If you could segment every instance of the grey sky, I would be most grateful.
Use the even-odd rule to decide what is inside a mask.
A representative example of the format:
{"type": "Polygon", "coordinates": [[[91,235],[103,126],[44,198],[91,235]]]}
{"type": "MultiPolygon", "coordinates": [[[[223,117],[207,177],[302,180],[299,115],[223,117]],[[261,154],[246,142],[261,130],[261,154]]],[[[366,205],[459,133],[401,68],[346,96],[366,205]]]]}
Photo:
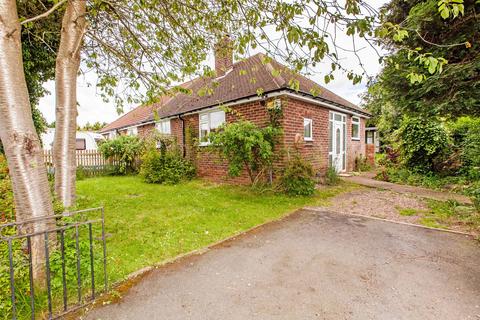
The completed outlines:
{"type": "MultiPolygon", "coordinates": [[[[104,122],[111,122],[119,116],[113,103],[104,103],[98,94],[95,86],[96,80],[96,75],[92,72],[78,77],[78,84],[77,95],[79,104],[77,121],[79,125],[83,125],[88,122],[93,123],[97,121],[104,122]]],[[[341,96],[354,103],[360,103],[359,94],[365,91],[365,82],[354,86],[342,73],[335,73],[335,80],[326,85],[323,81],[324,74],[320,68],[315,73],[309,76],[313,80],[341,96]]],[[[360,40],[357,44],[357,48],[364,48],[358,52],[365,69],[369,75],[376,75],[380,69],[378,61],[378,57],[373,49],[367,44],[360,40]]],[[[44,85],[51,94],[41,98],[39,108],[49,123],[55,120],[55,86],[54,81],[49,81],[44,85]]],[[[352,53],[344,52],[340,58],[343,66],[354,69],[357,73],[361,71],[357,57],[352,53]]],[[[379,8],[386,0],[368,0],[367,2],[375,8],[379,8]]],[[[351,42],[347,36],[343,35],[339,39],[340,42],[344,41],[346,47],[351,42]]],[[[127,112],[136,106],[132,105],[124,108],[124,112],[127,112]]],[[[209,59],[212,66],[213,68],[213,59],[209,59]]]]}

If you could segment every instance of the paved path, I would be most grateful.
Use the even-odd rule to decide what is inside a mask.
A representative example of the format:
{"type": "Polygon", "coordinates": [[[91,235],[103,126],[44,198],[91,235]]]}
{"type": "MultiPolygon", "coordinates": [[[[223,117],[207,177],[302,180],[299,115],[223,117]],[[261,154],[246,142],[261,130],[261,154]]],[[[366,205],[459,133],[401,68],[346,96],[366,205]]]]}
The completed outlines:
{"type": "Polygon", "coordinates": [[[368,175],[362,175],[360,176],[355,176],[343,177],[343,179],[368,187],[379,188],[394,191],[400,193],[405,193],[420,197],[433,199],[437,200],[446,201],[451,199],[466,204],[472,204],[471,200],[466,196],[454,193],[431,190],[431,189],[424,188],[406,185],[397,184],[384,181],[375,180],[368,175]]]}
{"type": "Polygon", "coordinates": [[[262,319],[406,319],[411,320],[480,319],[480,245],[466,236],[353,216],[303,210],[280,222],[269,224],[238,238],[216,246],[202,255],[188,257],[167,266],[152,271],[126,293],[120,302],[95,309],[87,315],[86,319],[187,319],[230,320],[262,319]]]}

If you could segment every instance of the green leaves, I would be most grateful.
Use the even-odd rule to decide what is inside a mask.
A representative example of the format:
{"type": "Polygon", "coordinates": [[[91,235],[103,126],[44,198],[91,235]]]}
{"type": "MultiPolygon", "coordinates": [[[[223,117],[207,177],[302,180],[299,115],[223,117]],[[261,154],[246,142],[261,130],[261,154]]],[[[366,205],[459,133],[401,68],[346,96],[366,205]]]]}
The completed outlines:
{"type": "MultiPolygon", "coordinates": [[[[324,81],[327,85],[330,81],[334,80],[334,75],[331,73],[330,73],[324,76],[324,81]]],[[[348,76],[351,81],[353,79],[354,75],[353,73],[348,73],[347,78],[348,76]],[[349,77],[351,76],[352,78],[349,77]]]]}
{"type": "MultiPolygon", "coordinates": [[[[435,57],[430,53],[418,53],[422,48],[417,48],[414,50],[408,50],[407,55],[408,60],[412,60],[413,56],[416,55],[413,61],[427,70],[430,75],[438,74],[442,73],[444,65],[445,65],[449,62],[445,58],[441,57],[435,57]]],[[[407,77],[411,84],[420,83],[426,80],[427,76],[414,71],[408,74],[407,77]]],[[[400,68],[398,63],[396,69],[400,68]]]]}
{"type": "Polygon", "coordinates": [[[299,43],[303,33],[302,29],[299,28],[301,27],[296,26],[292,26],[288,29],[287,34],[287,40],[291,43],[299,43]]]}
{"type": "Polygon", "coordinates": [[[409,37],[409,33],[406,29],[401,27],[400,25],[392,23],[393,22],[385,22],[385,23],[375,30],[375,35],[380,38],[385,39],[389,39],[390,37],[393,41],[397,42],[401,42],[408,38],[409,37]]]}
{"type": "Polygon", "coordinates": [[[399,147],[403,163],[410,168],[416,168],[419,170],[432,170],[435,158],[439,156],[448,147],[449,139],[444,127],[436,119],[425,117],[420,118],[414,117],[405,117],[399,129],[396,133],[399,143],[399,147]]]}
{"type": "Polygon", "coordinates": [[[401,42],[402,41],[409,36],[409,34],[407,30],[404,30],[399,28],[395,34],[393,36],[393,40],[397,42],[401,42]]]}
{"type": "Polygon", "coordinates": [[[464,7],[463,0],[441,0],[437,2],[438,7],[438,11],[440,15],[444,20],[450,18],[448,17],[452,17],[452,19],[454,19],[460,15],[464,15],[464,7]]]}
{"type": "Polygon", "coordinates": [[[290,89],[292,89],[296,91],[299,91],[300,89],[300,83],[298,79],[295,79],[293,78],[289,80],[289,85],[290,89]]]}
{"type": "Polygon", "coordinates": [[[410,82],[412,84],[420,83],[426,80],[426,76],[423,74],[419,74],[415,72],[410,72],[406,77],[410,82]]]}

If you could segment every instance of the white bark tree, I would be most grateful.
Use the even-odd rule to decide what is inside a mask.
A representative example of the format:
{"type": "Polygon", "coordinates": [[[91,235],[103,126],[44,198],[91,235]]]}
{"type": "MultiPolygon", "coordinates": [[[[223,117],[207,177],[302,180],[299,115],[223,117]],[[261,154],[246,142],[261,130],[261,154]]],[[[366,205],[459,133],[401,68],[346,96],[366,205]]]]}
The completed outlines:
{"type": "Polygon", "coordinates": [[[55,192],[65,207],[69,207],[75,204],[76,186],[76,165],[75,148],[77,121],[77,77],[80,66],[80,53],[84,36],[86,29],[86,1],[68,1],[66,10],[63,17],[60,44],[57,56],[56,65],[56,127],[53,151],[54,155],[55,179],[55,192]]]}
{"type": "MultiPolygon", "coordinates": [[[[0,136],[5,152],[12,181],[14,195],[16,220],[21,221],[33,218],[52,215],[53,209],[40,140],[36,132],[33,121],[27,87],[23,70],[22,51],[20,38],[21,26],[17,15],[16,0],[5,0],[0,3],[0,67],[2,71],[0,75],[0,136]]],[[[32,256],[36,278],[42,278],[44,258],[43,242],[41,236],[32,238],[32,256]]],[[[34,232],[43,231],[49,226],[44,222],[32,224],[34,232]]]]}

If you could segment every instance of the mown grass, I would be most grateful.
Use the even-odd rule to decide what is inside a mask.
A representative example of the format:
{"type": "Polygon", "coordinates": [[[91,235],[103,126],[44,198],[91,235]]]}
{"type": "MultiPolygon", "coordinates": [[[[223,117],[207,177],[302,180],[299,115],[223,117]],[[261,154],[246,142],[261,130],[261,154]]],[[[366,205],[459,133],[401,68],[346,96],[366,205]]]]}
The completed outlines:
{"type": "Polygon", "coordinates": [[[100,177],[79,181],[77,185],[79,207],[83,208],[101,206],[105,206],[108,259],[108,268],[110,281],[119,281],[129,274],[146,266],[156,264],[179,255],[208,245],[242,231],[271,220],[277,219],[297,209],[307,205],[325,205],[334,195],[351,190],[356,186],[346,184],[325,188],[316,192],[313,197],[291,197],[279,194],[254,192],[249,187],[217,184],[199,180],[191,181],[176,185],[157,185],[144,183],[136,175],[126,177],[100,177]]]}

